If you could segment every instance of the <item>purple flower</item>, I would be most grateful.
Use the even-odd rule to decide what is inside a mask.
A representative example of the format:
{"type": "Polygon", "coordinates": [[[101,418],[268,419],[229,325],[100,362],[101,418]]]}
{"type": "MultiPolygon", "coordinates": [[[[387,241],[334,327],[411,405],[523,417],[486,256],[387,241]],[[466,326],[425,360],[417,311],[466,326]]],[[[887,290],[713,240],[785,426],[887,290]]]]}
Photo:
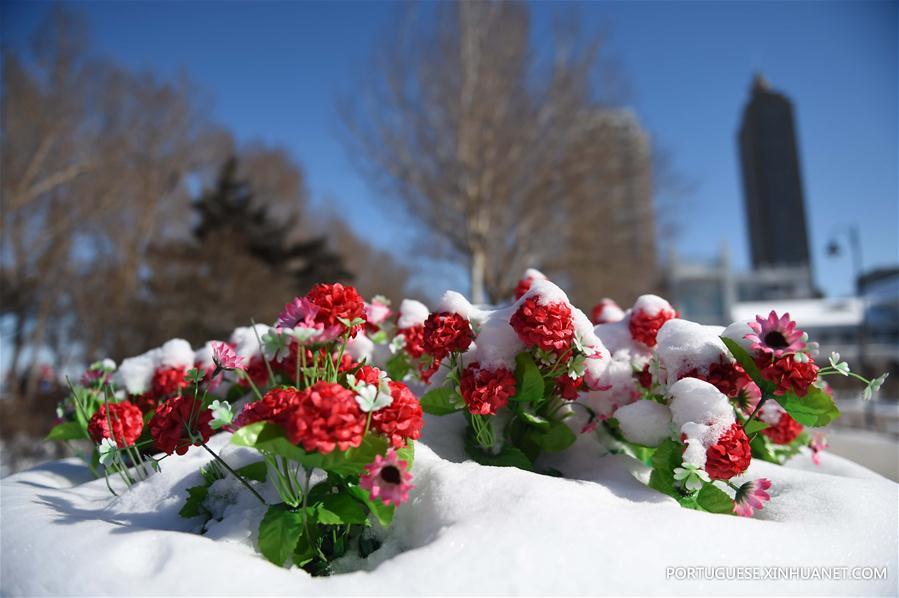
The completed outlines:
{"type": "Polygon", "coordinates": [[[747,323],[754,333],[743,336],[752,343],[751,348],[765,353],[772,354],[776,359],[788,353],[796,353],[802,351],[806,346],[803,337],[803,331],[796,329],[797,323],[790,319],[789,313],[785,313],[782,317],[778,318],[776,312],[772,310],[767,318],[756,316],[756,321],[747,323]]]}
{"type": "Polygon", "coordinates": [[[379,499],[387,505],[393,504],[397,506],[402,503],[407,501],[409,491],[415,487],[408,483],[412,476],[407,470],[407,463],[399,459],[395,449],[390,449],[385,457],[376,456],[374,461],[366,467],[366,472],[360,479],[359,486],[368,491],[372,499],[379,499]]]}

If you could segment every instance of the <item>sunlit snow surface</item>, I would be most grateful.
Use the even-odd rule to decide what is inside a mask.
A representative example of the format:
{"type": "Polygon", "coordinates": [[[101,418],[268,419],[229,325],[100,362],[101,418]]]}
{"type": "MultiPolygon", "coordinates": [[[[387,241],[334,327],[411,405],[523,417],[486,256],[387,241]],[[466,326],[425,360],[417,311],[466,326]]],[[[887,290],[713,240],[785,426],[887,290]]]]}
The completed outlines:
{"type": "MultiPolygon", "coordinates": [[[[418,444],[414,471],[416,488],[385,537],[385,545],[367,560],[345,559],[337,568],[352,572],[314,579],[301,570],[281,570],[256,555],[250,546],[262,510],[248,496],[225,508],[225,518],[204,537],[189,532],[197,523],[178,517],[187,487],[199,483],[198,467],[209,458],[200,448],[162,462],[163,472],[114,498],[109,495],[102,480],[94,480],[74,461],[55,462],[2,480],[2,594],[7,595],[225,595],[620,594],[782,594],[893,595],[897,592],[897,528],[899,486],[846,460],[825,453],[818,468],[803,455],[784,468],[754,460],[747,476],[770,478],[772,500],[753,520],[688,511],[633,478],[647,475],[645,468],[624,456],[604,456],[594,439],[584,436],[565,455],[545,462],[573,479],[563,479],[465,462],[459,441],[464,423],[460,416],[428,419],[425,437],[430,445],[418,444]],[[667,566],[734,566],[887,566],[886,581],[667,581],[667,566]]],[[[249,461],[252,452],[225,447],[224,457],[238,466],[249,461]]],[[[228,438],[221,434],[212,443],[221,446],[228,438]]],[[[223,483],[222,497],[234,493],[223,483]]]]}

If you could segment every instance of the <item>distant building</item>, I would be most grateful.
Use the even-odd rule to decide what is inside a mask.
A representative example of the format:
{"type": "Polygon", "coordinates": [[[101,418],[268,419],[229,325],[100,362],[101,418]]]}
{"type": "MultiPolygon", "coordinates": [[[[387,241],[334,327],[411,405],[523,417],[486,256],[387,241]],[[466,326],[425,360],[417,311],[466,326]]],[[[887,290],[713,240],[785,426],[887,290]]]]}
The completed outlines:
{"type": "Polygon", "coordinates": [[[739,148],[744,191],[744,203],[748,227],[753,270],[784,267],[810,269],[809,248],[799,157],[798,153],[792,104],[786,96],[773,90],[762,75],[755,75],[750,98],[744,109],[739,132],[739,148]]]}

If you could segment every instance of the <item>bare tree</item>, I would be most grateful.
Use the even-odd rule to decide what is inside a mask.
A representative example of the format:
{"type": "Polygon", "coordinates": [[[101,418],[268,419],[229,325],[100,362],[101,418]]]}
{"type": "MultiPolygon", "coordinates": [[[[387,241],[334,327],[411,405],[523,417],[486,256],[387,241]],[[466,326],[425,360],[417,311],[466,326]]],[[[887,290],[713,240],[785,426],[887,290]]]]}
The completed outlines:
{"type": "Polygon", "coordinates": [[[471,292],[475,302],[504,298],[527,265],[558,262],[572,251],[572,220],[588,220],[608,211],[592,183],[614,184],[597,176],[603,155],[615,151],[594,135],[596,118],[606,107],[596,98],[594,79],[600,68],[601,36],[583,40],[574,26],[557,27],[549,63],[543,69],[538,53],[530,44],[529,11],[524,4],[504,2],[463,2],[437,5],[434,31],[411,20],[387,40],[352,95],[342,99],[341,107],[348,148],[368,177],[415,217],[470,270],[471,292]]]}

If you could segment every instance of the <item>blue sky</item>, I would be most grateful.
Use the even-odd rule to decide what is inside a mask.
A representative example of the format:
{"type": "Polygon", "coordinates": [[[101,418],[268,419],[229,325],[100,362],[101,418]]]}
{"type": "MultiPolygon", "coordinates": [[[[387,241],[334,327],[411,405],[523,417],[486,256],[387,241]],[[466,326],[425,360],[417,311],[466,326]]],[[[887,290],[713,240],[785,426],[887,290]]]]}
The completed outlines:
{"type": "MultiPolygon", "coordinates": [[[[753,72],[759,71],[794,101],[815,271],[820,286],[830,295],[847,294],[852,287],[848,257],[827,258],[823,249],[832,235],[847,223],[860,226],[866,268],[899,262],[899,182],[897,147],[897,77],[897,2],[648,2],[532,3],[536,42],[545,44],[552,16],[575,10],[585,30],[605,29],[610,34],[609,49],[630,83],[629,101],[656,144],[672,157],[675,171],[696,187],[689,195],[677,198],[674,220],[680,232],[673,242],[684,257],[712,257],[726,241],[738,268],[747,267],[748,259],[735,135],[753,72]]],[[[88,14],[96,51],[129,66],[173,75],[183,68],[213,98],[215,117],[244,140],[258,139],[286,147],[304,167],[314,201],[350,215],[352,226],[376,243],[400,253],[412,250],[413,238],[407,227],[395,224],[382,201],[353,170],[337,137],[334,93],[350,89],[355,75],[396,14],[397,5],[385,2],[68,2],[88,14]]],[[[3,4],[3,43],[20,45],[50,5],[34,2],[3,4]]],[[[458,272],[440,272],[443,287],[466,286],[458,272]]]]}

